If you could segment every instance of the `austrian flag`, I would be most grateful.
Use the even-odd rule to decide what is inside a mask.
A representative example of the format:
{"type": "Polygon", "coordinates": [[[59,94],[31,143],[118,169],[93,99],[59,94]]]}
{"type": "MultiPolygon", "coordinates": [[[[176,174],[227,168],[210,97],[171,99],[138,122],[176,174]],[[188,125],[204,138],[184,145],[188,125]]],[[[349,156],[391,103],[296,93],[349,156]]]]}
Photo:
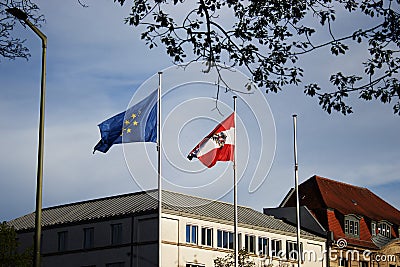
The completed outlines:
{"type": "Polygon", "coordinates": [[[217,161],[234,161],[234,148],[235,144],[234,135],[235,124],[234,117],[235,117],[233,112],[230,116],[221,123],[207,136],[191,151],[187,157],[190,161],[194,157],[198,158],[203,164],[209,168],[215,165],[217,161]]]}

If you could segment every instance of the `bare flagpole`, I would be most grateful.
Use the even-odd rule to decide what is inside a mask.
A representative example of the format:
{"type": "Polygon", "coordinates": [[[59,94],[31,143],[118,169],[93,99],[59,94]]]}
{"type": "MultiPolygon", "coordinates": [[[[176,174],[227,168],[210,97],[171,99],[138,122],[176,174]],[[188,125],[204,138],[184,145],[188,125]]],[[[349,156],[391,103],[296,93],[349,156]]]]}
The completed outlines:
{"type": "Polygon", "coordinates": [[[234,258],[235,256],[234,265],[236,267],[238,267],[238,218],[237,197],[237,176],[236,167],[237,155],[236,150],[237,152],[236,141],[236,126],[237,128],[236,121],[236,102],[237,96],[233,96],[234,104],[234,152],[233,169],[233,173],[234,179],[233,183],[234,187],[234,258]]]}
{"type": "Polygon", "coordinates": [[[161,164],[161,156],[162,152],[161,150],[162,148],[161,143],[162,139],[161,130],[161,80],[162,72],[158,72],[159,79],[158,92],[158,102],[157,107],[158,111],[157,122],[157,140],[158,162],[158,223],[158,266],[161,267],[162,265],[162,221],[161,223],[162,217],[162,187],[161,164]]]}
{"type": "Polygon", "coordinates": [[[28,19],[28,15],[20,9],[14,7],[6,9],[6,11],[18,19],[24,21],[42,41],[42,60],[41,83],[40,99],[39,120],[39,129],[38,150],[38,154],[36,188],[36,199],[35,222],[34,248],[33,257],[33,266],[39,267],[41,263],[41,253],[42,211],[42,198],[43,176],[44,147],[45,107],[46,83],[46,71],[47,37],[28,19]]]}
{"type": "Polygon", "coordinates": [[[293,116],[294,140],[294,161],[295,167],[294,165],[295,175],[295,185],[296,205],[296,216],[297,236],[297,255],[298,267],[301,267],[301,255],[300,234],[300,225],[301,227],[300,220],[300,208],[299,201],[298,180],[298,172],[297,151],[297,116],[295,113],[293,116]]]}

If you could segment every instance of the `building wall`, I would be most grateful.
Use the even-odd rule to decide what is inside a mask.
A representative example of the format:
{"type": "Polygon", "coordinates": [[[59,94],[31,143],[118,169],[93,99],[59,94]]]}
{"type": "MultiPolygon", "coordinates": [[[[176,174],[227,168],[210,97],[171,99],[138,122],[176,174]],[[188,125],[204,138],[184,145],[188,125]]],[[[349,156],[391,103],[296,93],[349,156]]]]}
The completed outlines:
{"type": "MultiPolygon", "coordinates": [[[[120,263],[120,266],[157,266],[158,246],[157,238],[158,234],[157,229],[158,216],[154,215],[137,216],[118,219],[95,222],[89,222],[76,225],[65,225],[57,227],[47,228],[42,228],[42,246],[41,250],[43,267],[99,266],[107,266],[107,264],[115,264],[120,263]],[[111,224],[121,224],[122,228],[121,242],[114,244],[111,243],[111,224]],[[84,248],[84,228],[93,228],[93,247],[89,248],[84,248]],[[59,232],[67,232],[67,244],[65,250],[59,251],[59,232]]],[[[21,233],[18,235],[19,241],[22,244],[21,249],[33,245],[33,233],[21,233]]]]}
{"type": "MultiPolygon", "coordinates": [[[[372,267],[371,263],[371,257],[369,257],[370,253],[369,252],[370,250],[354,247],[350,247],[342,249],[335,246],[331,247],[330,262],[330,267],[372,267]]],[[[375,252],[371,251],[371,254],[375,252]]]]}
{"type": "MultiPolygon", "coordinates": [[[[218,257],[224,257],[233,250],[221,248],[217,247],[217,230],[233,232],[233,226],[225,223],[181,216],[168,214],[163,214],[163,243],[162,250],[163,266],[173,267],[174,266],[189,266],[186,264],[195,264],[199,266],[214,266],[214,260],[218,257]],[[212,228],[213,230],[212,246],[201,245],[201,227],[212,228]],[[186,225],[197,226],[198,228],[197,243],[188,243],[186,239],[186,225]]],[[[255,253],[250,254],[257,266],[265,266],[271,264],[274,266],[292,266],[297,265],[297,260],[287,260],[286,255],[286,241],[296,242],[296,237],[295,233],[281,233],[255,227],[238,226],[241,248],[245,248],[245,235],[255,236],[255,253]],[[283,258],[271,257],[271,240],[281,240],[283,258]],[[258,245],[258,237],[268,238],[269,242],[269,252],[267,257],[260,255],[258,245]]],[[[302,238],[304,255],[307,257],[303,260],[303,265],[309,267],[326,267],[325,253],[325,239],[321,238],[314,240],[302,238]]]]}
{"type": "Polygon", "coordinates": [[[399,267],[400,265],[400,239],[398,239],[383,247],[379,252],[378,250],[377,256],[374,256],[373,259],[371,267],[377,266],[382,267],[399,267]]]}
{"type": "MultiPolygon", "coordinates": [[[[145,215],[71,225],[62,225],[43,229],[42,250],[42,267],[69,267],[73,266],[82,267],[106,267],[111,266],[126,267],[130,266],[145,267],[158,266],[158,219],[157,214],[145,215]],[[122,238],[120,244],[111,244],[111,224],[122,224],[122,238]],[[88,228],[93,228],[93,248],[84,248],[84,230],[88,228]],[[63,251],[59,250],[59,232],[67,232],[67,244],[63,251]],[[106,265],[113,263],[117,265],[106,265]]],[[[229,223],[219,221],[180,215],[164,213],[162,221],[162,267],[186,267],[199,266],[210,267],[214,266],[214,259],[225,256],[234,250],[217,247],[217,231],[222,230],[228,232],[233,232],[233,226],[229,223]],[[201,227],[212,229],[212,242],[210,246],[201,244],[201,227]],[[186,242],[186,225],[197,226],[197,239],[195,243],[186,242]]],[[[266,229],[240,225],[239,229],[240,239],[239,243],[244,247],[246,234],[255,237],[254,252],[251,256],[257,266],[295,266],[298,261],[286,259],[286,241],[296,242],[296,234],[273,231],[266,231],[266,229]],[[282,257],[271,257],[271,240],[281,240],[282,248],[282,257]],[[267,257],[259,254],[258,237],[268,238],[269,242],[267,257]]],[[[307,256],[302,263],[306,267],[326,267],[324,253],[326,240],[322,238],[302,238],[303,251],[314,254],[304,254],[307,256]]],[[[32,233],[21,233],[19,236],[20,242],[26,245],[32,244],[32,233]]]]}
{"type": "Polygon", "coordinates": [[[358,247],[348,247],[341,249],[336,246],[332,246],[332,251],[330,259],[330,267],[400,267],[400,239],[398,239],[393,241],[389,244],[379,250],[366,249],[362,249],[358,247]],[[340,259],[344,259],[344,261],[340,259]]]}

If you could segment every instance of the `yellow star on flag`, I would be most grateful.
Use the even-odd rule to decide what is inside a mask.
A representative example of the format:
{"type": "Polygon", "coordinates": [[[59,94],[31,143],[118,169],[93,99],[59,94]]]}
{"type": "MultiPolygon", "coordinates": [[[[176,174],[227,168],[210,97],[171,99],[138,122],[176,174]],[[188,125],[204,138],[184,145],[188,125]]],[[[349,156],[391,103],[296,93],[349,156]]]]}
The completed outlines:
{"type": "Polygon", "coordinates": [[[127,133],[130,133],[131,131],[131,129],[129,127],[127,130],[127,133]]]}
{"type": "Polygon", "coordinates": [[[124,122],[127,126],[130,122],[127,120],[125,120],[126,121],[124,122]]]}
{"type": "Polygon", "coordinates": [[[134,126],[137,126],[138,124],[137,120],[136,122],[135,120],[133,123],[134,126]]]}
{"type": "Polygon", "coordinates": [[[134,119],[136,118],[136,114],[133,113],[131,116],[133,120],[134,119]]]}

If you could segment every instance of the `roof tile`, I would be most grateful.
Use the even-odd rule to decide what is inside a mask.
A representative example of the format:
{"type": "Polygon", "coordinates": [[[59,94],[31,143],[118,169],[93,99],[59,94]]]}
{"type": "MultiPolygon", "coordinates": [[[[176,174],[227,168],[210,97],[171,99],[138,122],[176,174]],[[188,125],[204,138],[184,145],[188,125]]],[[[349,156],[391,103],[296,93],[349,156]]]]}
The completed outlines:
{"type": "Polygon", "coordinates": [[[364,216],[376,221],[387,220],[400,226],[400,211],[376,195],[368,189],[332,180],[318,176],[314,176],[318,185],[324,201],[328,208],[333,208],[339,211],[343,214],[354,214],[364,216]]]}
{"type": "MultiPolygon", "coordinates": [[[[42,212],[42,226],[47,227],[83,221],[97,220],[97,219],[128,215],[148,211],[154,211],[158,209],[157,190],[146,191],[103,198],[46,208],[42,212]]],[[[233,204],[167,191],[163,191],[163,208],[164,212],[176,212],[229,222],[233,221],[233,204]]],[[[289,233],[296,233],[296,227],[273,217],[244,206],[238,206],[238,220],[239,224],[254,226],[289,233]]],[[[17,231],[26,230],[30,230],[34,228],[34,213],[31,213],[8,222],[8,224],[14,226],[17,231]]],[[[315,235],[302,230],[302,235],[316,237],[315,235]]]]}

